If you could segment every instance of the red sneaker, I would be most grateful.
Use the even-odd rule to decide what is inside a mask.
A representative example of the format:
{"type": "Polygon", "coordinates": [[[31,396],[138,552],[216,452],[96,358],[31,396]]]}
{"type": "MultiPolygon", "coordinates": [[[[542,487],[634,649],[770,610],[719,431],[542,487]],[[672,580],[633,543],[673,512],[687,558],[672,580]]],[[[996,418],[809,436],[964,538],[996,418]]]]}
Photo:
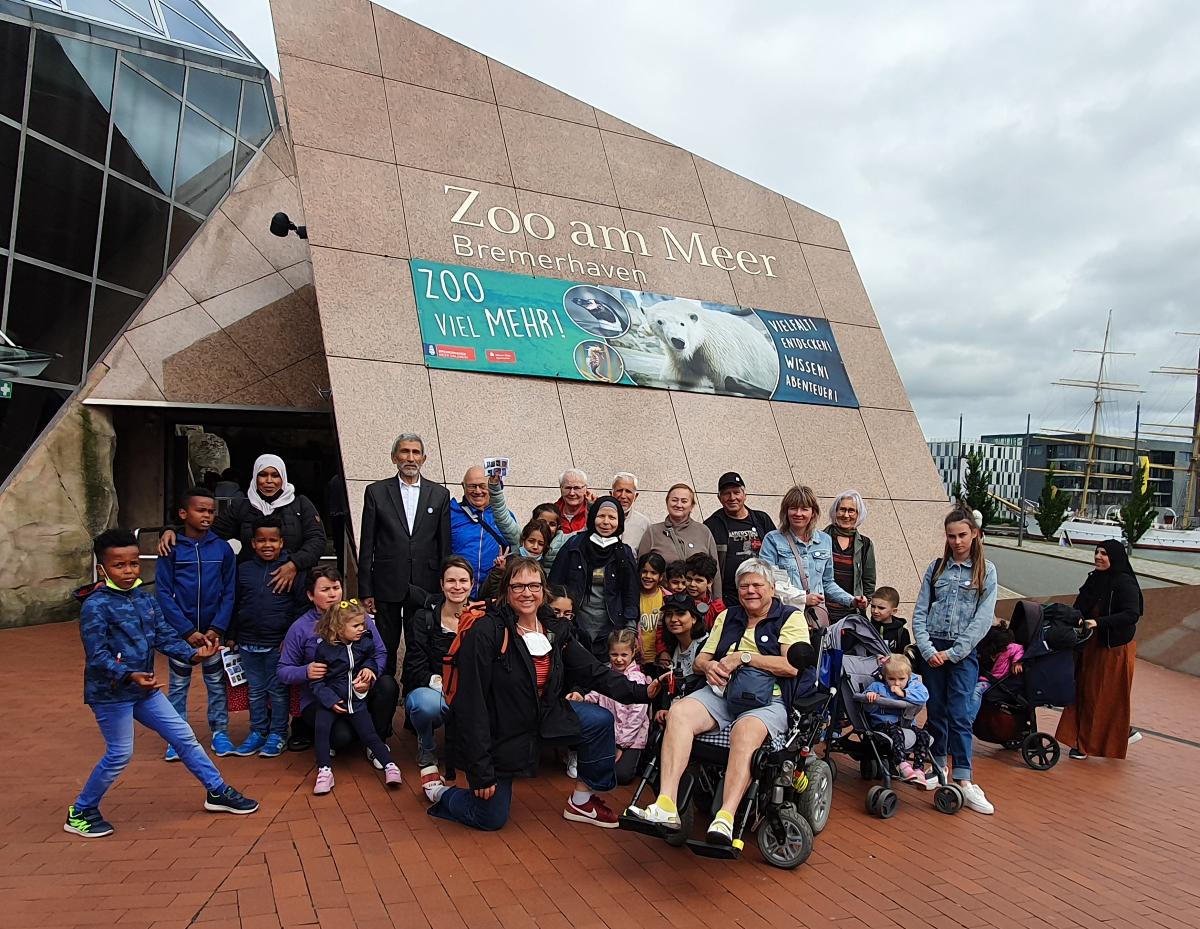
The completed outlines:
{"type": "Polygon", "coordinates": [[[585,804],[575,804],[569,798],[563,812],[563,818],[567,820],[589,824],[605,828],[618,828],[619,824],[617,815],[608,807],[600,797],[593,794],[585,804]]]}

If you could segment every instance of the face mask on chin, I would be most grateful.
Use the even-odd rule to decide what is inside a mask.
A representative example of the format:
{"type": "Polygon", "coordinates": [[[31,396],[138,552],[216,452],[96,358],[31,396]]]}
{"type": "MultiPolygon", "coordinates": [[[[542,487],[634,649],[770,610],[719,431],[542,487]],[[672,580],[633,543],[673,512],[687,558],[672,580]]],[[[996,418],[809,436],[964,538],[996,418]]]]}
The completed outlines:
{"type": "Polygon", "coordinates": [[[548,654],[551,649],[551,644],[549,640],[543,633],[537,632],[528,632],[522,634],[522,639],[528,652],[533,657],[542,657],[548,654]]]}
{"type": "Polygon", "coordinates": [[[619,542],[619,538],[615,535],[607,537],[602,537],[596,533],[592,533],[589,538],[592,543],[603,549],[619,542]]]}

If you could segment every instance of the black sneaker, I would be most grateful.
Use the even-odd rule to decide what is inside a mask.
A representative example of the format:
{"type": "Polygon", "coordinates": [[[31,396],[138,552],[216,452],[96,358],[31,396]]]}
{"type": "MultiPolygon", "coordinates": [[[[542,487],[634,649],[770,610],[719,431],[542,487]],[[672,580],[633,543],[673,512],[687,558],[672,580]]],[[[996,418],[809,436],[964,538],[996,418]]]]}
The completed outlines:
{"type": "Polygon", "coordinates": [[[1089,756],[1079,748],[1074,747],[1070,749],[1068,754],[1070,759],[1077,760],[1086,760],[1089,756]]]}
{"type": "Polygon", "coordinates": [[[225,812],[242,815],[254,813],[259,809],[259,803],[246,797],[230,786],[226,785],[218,791],[207,791],[204,807],[207,811],[218,812],[225,812]]]}
{"type": "Polygon", "coordinates": [[[312,739],[304,735],[293,734],[287,741],[287,750],[290,752],[302,752],[311,749],[313,743],[312,739]]]}
{"type": "Polygon", "coordinates": [[[69,807],[64,827],[64,831],[87,838],[94,838],[108,836],[114,832],[114,827],[103,818],[98,808],[76,808],[73,804],[69,807]]]}

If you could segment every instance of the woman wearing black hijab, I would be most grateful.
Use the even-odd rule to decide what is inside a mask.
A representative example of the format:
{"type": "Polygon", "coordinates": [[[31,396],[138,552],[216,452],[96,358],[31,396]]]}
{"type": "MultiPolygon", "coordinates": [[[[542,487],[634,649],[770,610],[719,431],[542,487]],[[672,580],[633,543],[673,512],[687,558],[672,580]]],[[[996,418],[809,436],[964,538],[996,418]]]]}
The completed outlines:
{"type": "Polygon", "coordinates": [[[1074,605],[1082,613],[1084,625],[1094,633],[1084,647],[1077,666],[1076,681],[1076,703],[1064,710],[1056,732],[1059,741],[1072,746],[1070,758],[1083,759],[1089,755],[1125,759],[1129,743],[1140,735],[1130,727],[1130,698],[1136,656],[1135,629],[1144,608],[1142,594],[1123,544],[1117,540],[1104,540],[1097,545],[1094,558],[1095,567],[1081,588],[1074,605]]]}
{"type": "Polygon", "coordinates": [[[586,529],[571,537],[558,553],[550,574],[551,585],[565,585],[573,602],[578,637],[601,663],[608,663],[607,639],[611,632],[623,628],[636,629],[639,616],[639,585],[635,558],[629,546],[619,539],[624,528],[624,511],[617,498],[607,495],[597,499],[589,510],[586,529]]]}

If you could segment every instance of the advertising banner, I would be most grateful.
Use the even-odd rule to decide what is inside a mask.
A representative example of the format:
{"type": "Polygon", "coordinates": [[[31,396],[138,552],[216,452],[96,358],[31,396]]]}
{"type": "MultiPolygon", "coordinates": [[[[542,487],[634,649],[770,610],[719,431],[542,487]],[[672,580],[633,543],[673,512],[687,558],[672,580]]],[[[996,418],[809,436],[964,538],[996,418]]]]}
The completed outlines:
{"type": "Polygon", "coordinates": [[[859,407],[827,320],[638,291],[607,285],[583,284],[414,259],[411,265],[425,360],[428,367],[598,382],[847,407],[859,407]]]}

